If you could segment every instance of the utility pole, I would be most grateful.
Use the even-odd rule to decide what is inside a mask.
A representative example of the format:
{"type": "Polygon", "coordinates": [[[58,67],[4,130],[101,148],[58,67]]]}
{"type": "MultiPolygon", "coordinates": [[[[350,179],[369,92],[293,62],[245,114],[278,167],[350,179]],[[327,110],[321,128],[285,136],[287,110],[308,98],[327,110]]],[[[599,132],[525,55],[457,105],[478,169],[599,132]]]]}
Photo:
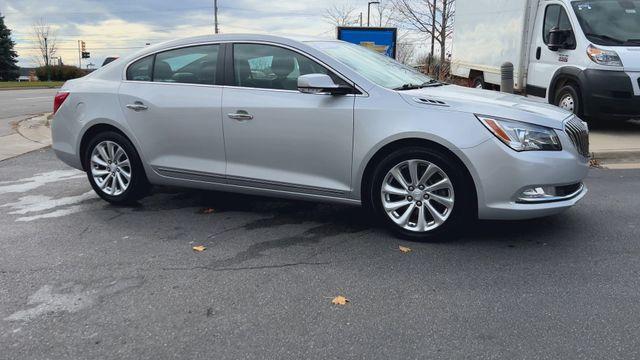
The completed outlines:
{"type": "Polygon", "coordinates": [[[429,74],[431,66],[433,57],[434,59],[435,43],[435,32],[436,12],[437,0],[433,0],[431,16],[432,25],[431,28],[431,50],[428,62],[427,73],[428,71],[429,74]]]}
{"type": "Polygon", "coordinates": [[[214,0],[214,18],[215,30],[215,34],[218,34],[219,32],[218,19],[218,0],[214,0]]]}
{"type": "Polygon", "coordinates": [[[82,67],[82,63],[81,46],[81,42],[82,41],[78,40],[78,68],[81,69],[82,67]]]}
{"type": "Polygon", "coordinates": [[[363,14],[361,11],[359,17],[359,22],[361,28],[363,25],[363,14]]]}

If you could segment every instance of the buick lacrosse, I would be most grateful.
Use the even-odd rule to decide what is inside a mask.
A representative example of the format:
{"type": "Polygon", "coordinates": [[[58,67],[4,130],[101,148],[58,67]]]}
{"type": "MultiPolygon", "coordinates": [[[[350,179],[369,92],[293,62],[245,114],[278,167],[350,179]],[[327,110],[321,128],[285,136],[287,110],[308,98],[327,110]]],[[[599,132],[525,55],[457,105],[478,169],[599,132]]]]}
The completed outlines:
{"type": "Polygon", "coordinates": [[[131,203],[146,195],[152,184],[178,186],[362,205],[399,236],[420,240],[438,240],[449,236],[475,218],[508,220],[550,216],[575,205],[588,192],[582,182],[589,168],[588,131],[586,124],[569,112],[550,105],[531,102],[524,97],[445,84],[365,48],[340,41],[309,39],[298,40],[264,35],[221,35],[188,38],[151,46],[129,57],[121,58],[82,78],[66,82],[54,99],[53,148],[60,159],[71,166],[86,171],[91,186],[103,200],[117,204],[131,203]]]}

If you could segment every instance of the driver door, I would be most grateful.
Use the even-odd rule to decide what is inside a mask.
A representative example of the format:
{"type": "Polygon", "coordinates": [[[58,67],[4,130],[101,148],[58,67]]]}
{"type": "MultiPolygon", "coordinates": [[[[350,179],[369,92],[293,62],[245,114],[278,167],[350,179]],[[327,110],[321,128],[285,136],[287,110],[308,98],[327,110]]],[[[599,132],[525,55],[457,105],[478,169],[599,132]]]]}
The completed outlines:
{"type": "Polygon", "coordinates": [[[232,69],[232,86],[224,87],[222,107],[227,165],[227,178],[230,184],[331,196],[344,196],[351,188],[354,95],[334,95],[300,93],[297,89],[297,76],[312,73],[324,73],[334,77],[334,81],[342,81],[322,65],[297,51],[270,44],[246,43],[235,43],[233,47],[232,69]]]}
{"type": "Polygon", "coordinates": [[[539,12],[545,15],[538,22],[535,28],[534,38],[530,55],[530,62],[527,80],[527,90],[529,94],[542,97],[546,96],[552,98],[555,94],[548,94],[548,87],[554,75],[559,68],[567,65],[575,55],[576,41],[574,36],[570,41],[574,45],[569,49],[561,49],[557,51],[553,51],[548,48],[549,38],[551,29],[557,27],[563,30],[573,30],[568,14],[564,6],[560,3],[555,3],[541,2],[539,12]]]}

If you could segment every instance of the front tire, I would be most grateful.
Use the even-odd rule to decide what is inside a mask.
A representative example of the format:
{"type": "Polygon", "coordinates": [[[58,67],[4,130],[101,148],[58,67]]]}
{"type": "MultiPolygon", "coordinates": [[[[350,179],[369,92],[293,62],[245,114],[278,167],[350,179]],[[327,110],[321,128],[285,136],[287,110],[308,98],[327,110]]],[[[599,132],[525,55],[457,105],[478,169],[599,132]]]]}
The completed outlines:
{"type": "Polygon", "coordinates": [[[464,222],[472,218],[473,192],[470,188],[468,176],[460,164],[444,151],[420,147],[411,147],[395,151],[385,157],[374,170],[367,197],[369,206],[386,227],[402,238],[420,241],[444,241],[455,237],[464,222]]]}
{"type": "Polygon", "coordinates": [[[583,111],[583,107],[581,99],[577,87],[572,84],[567,84],[556,91],[554,102],[555,105],[561,108],[571,112],[580,117],[582,117],[583,111]]]}
{"type": "Polygon", "coordinates": [[[138,200],[147,195],[150,188],[142,163],[138,154],[131,142],[121,134],[113,131],[106,131],[98,134],[90,140],[84,155],[84,164],[90,184],[96,193],[103,199],[113,204],[120,205],[125,205],[134,203],[138,200]]]}

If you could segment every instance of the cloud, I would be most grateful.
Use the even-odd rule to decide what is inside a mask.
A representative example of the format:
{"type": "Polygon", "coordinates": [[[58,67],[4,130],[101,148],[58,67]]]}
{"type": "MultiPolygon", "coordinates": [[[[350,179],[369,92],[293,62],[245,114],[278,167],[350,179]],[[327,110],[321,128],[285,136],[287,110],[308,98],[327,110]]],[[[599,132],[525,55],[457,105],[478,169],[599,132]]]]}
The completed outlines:
{"type": "MultiPolygon", "coordinates": [[[[57,33],[58,54],[66,64],[78,64],[77,41],[84,40],[91,55],[90,62],[99,66],[105,57],[117,55],[122,56],[143,47],[148,43],[155,43],[176,38],[213,33],[213,0],[183,0],[179,2],[160,0],[113,1],[87,0],[4,0],[0,6],[0,13],[5,16],[5,22],[13,31],[13,38],[16,42],[20,66],[34,66],[33,60],[37,53],[33,39],[32,25],[40,19],[46,20],[57,33]]],[[[326,0],[322,1],[288,0],[269,1],[259,0],[219,0],[219,21],[221,33],[266,33],[280,35],[302,35],[329,38],[335,37],[335,30],[321,17],[329,6],[350,1],[366,14],[366,2],[350,0],[326,0]]]]}

